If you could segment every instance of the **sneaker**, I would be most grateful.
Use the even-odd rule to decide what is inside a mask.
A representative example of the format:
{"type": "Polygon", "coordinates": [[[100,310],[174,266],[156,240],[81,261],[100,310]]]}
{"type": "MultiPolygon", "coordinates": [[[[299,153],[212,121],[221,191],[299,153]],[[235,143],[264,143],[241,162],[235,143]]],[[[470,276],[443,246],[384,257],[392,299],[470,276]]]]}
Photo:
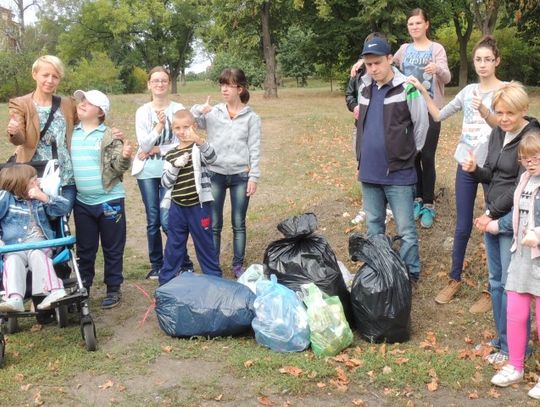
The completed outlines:
{"type": "Polygon", "coordinates": [[[232,270],[234,275],[237,279],[244,273],[245,269],[240,265],[234,265],[232,270]]]}
{"type": "Polygon", "coordinates": [[[461,286],[461,281],[457,281],[450,278],[446,287],[441,290],[435,298],[435,302],[439,304],[447,304],[453,299],[455,295],[459,290],[461,286]]]}
{"type": "Polygon", "coordinates": [[[387,224],[394,218],[391,209],[387,208],[386,211],[385,225],[386,224],[387,224]]]}
{"type": "Polygon", "coordinates": [[[420,223],[423,228],[431,228],[434,222],[435,216],[436,216],[436,212],[433,206],[431,205],[429,206],[428,207],[426,203],[421,210],[420,219],[420,223]]]}
{"type": "Polygon", "coordinates": [[[499,372],[492,377],[491,382],[493,384],[500,387],[506,387],[519,382],[523,379],[523,371],[516,370],[514,366],[509,364],[505,364],[499,372]]]}
{"type": "Polygon", "coordinates": [[[491,295],[488,291],[482,291],[482,293],[480,299],[475,302],[469,309],[469,312],[477,314],[485,313],[489,312],[492,308],[491,295]]]}
{"type": "Polygon", "coordinates": [[[418,220],[421,214],[423,207],[423,202],[420,200],[416,200],[415,199],[413,208],[414,218],[416,220],[418,220]]]}
{"type": "Polygon", "coordinates": [[[366,214],[365,213],[363,210],[360,210],[355,217],[351,220],[351,224],[357,225],[355,224],[363,223],[365,219],[366,214]]]}
{"type": "Polygon", "coordinates": [[[18,296],[13,296],[0,303],[0,312],[24,312],[24,308],[23,299],[18,296]]]}
{"type": "MultiPolygon", "coordinates": [[[[507,362],[509,357],[505,354],[499,351],[497,352],[489,354],[486,358],[485,358],[488,363],[491,364],[495,365],[500,364],[507,362]]],[[[521,372],[521,375],[523,375],[523,372],[521,372]]],[[[500,387],[504,387],[506,386],[502,386],[500,387]]]]}
{"type": "Polygon", "coordinates": [[[113,308],[119,305],[121,300],[121,292],[117,291],[115,292],[108,292],[106,296],[102,301],[101,306],[102,309],[108,309],[113,308]]]}
{"type": "Polygon", "coordinates": [[[147,274],[146,279],[155,280],[157,280],[159,277],[159,269],[153,269],[147,274]]]}
{"type": "Polygon", "coordinates": [[[37,305],[37,309],[40,310],[47,310],[51,308],[51,304],[59,300],[67,295],[66,291],[62,288],[63,289],[56,289],[49,293],[41,303],[37,305]]]}
{"type": "Polygon", "coordinates": [[[536,399],[540,399],[540,378],[539,380],[535,386],[529,390],[528,395],[530,397],[536,399]]]}

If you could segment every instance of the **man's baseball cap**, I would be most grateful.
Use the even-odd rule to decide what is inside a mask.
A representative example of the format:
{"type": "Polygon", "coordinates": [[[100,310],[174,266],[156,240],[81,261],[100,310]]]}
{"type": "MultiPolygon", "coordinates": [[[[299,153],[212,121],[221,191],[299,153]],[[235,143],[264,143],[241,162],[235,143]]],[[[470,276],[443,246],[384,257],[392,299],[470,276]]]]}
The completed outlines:
{"type": "Polygon", "coordinates": [[[77,90],[74,93],[74,97],[78,99],[82,99],[83,97],[91,104],[96,106],[100,108],[106,116],[110,109],[110,103],[108,97],[102,92],[98,90],[91,90],[87,91],[77,90]]]}
{"type": "Polygon", "coordinates": [[[391,49],[389,43],[384,39],[379,37],[375,37],[369,41],[364,44],[363,50],[361,56],[370,54],[382,56],[391,54],[391,49]]]}

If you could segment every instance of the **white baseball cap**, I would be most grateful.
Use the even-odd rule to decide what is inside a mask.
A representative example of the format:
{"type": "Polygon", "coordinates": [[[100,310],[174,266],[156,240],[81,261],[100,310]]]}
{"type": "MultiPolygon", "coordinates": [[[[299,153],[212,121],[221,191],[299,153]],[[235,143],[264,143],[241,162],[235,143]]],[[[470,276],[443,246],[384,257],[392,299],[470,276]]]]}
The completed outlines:
{"type": "Polygon", "coordinates": [[[73,94],[75,98],[80,99],[84,98],[91,104],[101,108],[106,117],[110,109],[110,102],[107,96],[102,92],[98,90],[92,90],[86,91],[80,90],[76,90],[73,94]]]}

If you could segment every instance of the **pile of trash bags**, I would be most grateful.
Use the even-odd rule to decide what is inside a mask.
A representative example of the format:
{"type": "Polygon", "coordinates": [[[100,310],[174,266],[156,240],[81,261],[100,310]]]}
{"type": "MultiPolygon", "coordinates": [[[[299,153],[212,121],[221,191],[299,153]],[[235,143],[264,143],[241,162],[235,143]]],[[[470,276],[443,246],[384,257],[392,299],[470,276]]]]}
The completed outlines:
{"type": "Polygon", "coordinates": [[[410,332],[411,289],[406,267],[392,247],[390,238],[383,235],[368,238],[359,234],[350,235],[349,254],[354,261],[361,259],[364,263],[353,277],[341,262],[337,261],[335,254],[325,238],[316,234],[317,220],[314,214],[308,213],[286,219],[277,226],[285,237],[270,243],[264,253],[264,265],[252,264],[236,282],[212,276],[184,273],[156,290],[156,310],[160,327],[169,335],[177,337],[208,336],[206,337],[240,335],[252,330],[258,343],[278,352],[296,352],[306,350],[310,345],[315,355],[333,357],[354,342],[351,326],[356,327],[363,338],[371,342],[402,342],[408,340],[410,332]]]}

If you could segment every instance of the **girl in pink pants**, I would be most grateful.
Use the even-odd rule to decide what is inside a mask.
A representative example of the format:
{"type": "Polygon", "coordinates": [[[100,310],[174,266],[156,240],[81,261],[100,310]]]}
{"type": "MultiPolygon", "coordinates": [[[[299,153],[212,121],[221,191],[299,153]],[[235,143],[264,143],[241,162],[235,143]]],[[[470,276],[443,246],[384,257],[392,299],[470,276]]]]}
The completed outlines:
{"type": "MultiPolygon", "coordinates": [[[[507,329],[509,353],[509,363],[502,368],[490,381],[494,384],[501,387],[506,387],[522,380],[524,372],[524,356],[528,340],[527,325],[530,315],[531,301],[535,299],[537,327],[540,327],[540,189],[540,130],[536,130],[527,134],[522,140],[519,147],[518,154],[521,164],[527,169],[522,175],[514,194],[514,202],[512,220],[514,235],[511,260],[508,270],[508,275],[506,284],[507,298],[507,329]]],[[[540,381],[527,393],[531,398],[540,399],[540,381]]],[[[501,221],[491,221],[487,228],[496,231],[504,227],[501,221]]]]}

